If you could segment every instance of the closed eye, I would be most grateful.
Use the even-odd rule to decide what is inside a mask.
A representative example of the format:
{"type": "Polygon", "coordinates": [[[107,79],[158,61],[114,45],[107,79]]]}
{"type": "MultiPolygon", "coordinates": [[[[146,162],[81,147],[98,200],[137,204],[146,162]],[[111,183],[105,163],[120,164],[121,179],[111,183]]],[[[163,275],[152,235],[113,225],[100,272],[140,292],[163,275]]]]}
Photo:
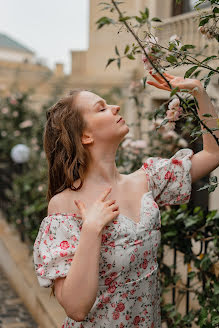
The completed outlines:
{"type": "Polygon", "coordinates": [[[106,109],[106,108],[104,108],[99,111],[107,110],[106,109]]]}

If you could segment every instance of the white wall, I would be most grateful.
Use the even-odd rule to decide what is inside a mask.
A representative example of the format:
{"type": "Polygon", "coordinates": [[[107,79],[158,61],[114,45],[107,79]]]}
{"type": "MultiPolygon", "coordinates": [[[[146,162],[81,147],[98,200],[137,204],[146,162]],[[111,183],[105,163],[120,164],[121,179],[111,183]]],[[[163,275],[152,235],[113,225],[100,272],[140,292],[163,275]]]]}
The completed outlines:
{"type": "Polygon", "coordinates": [[[10,61],[15,62],[22,62],[26,59],[30,62],[34,63],[34,55],[32,54],[19,51],[14,51],[7,49],[1,49],[0,47],[0,60],[10,61]]]}

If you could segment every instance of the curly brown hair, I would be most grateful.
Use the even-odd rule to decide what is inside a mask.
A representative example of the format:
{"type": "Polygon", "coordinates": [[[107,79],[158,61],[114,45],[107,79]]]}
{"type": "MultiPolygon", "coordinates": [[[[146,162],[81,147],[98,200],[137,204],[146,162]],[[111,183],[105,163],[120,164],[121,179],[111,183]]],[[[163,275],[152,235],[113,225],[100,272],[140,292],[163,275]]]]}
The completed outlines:
{"type": "MultiPolygon", "coordinates": [[[[83,145],[81,139],[83,131],[86,127],[86,123],[84,119],[81,111],[76,101],[77,95],[82,91],[91,91],[84,89],[78,88],[73,90],[66,96],[60,99],[58,102],[48,109],[47,114],[47,120],[44,131],[43,138],[43,145],[48,163],[48,188],[46,197],[48,202],[56,194],[67,188],[77,191],[82,188],[86,168],[90,159],[89,152],[83,145]],[[73,184],[78,179],[80,180],[80,184],[77,188],[73,184]]],[[[53,282],[51,295],[55,296],[54,289],[54,280],[53,282]]]]}

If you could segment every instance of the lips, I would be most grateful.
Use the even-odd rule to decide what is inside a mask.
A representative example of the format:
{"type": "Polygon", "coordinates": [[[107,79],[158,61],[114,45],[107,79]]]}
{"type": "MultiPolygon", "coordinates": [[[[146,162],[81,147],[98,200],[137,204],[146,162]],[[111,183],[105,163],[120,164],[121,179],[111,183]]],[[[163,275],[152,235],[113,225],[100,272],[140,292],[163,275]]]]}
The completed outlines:
{"type": "Polygon", "coordinates": [[[122,117],[120,117],[120,119],[116,122],[118,123],[121,119],[122,121],[122,117]]]}

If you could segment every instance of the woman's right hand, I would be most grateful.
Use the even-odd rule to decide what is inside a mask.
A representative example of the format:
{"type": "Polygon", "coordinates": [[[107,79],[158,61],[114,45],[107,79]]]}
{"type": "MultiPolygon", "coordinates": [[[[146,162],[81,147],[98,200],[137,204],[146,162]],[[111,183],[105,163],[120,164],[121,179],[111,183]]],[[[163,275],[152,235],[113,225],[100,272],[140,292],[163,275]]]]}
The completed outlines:
{"type": "Polygon", "coordinates": [[[110,188],[108,188],[103,192],[102,192],[98,198],[89,209],[86,208],[84,203],[80,200],[76,200],[74,201],[79,210],[82,217],[83,222],[89,223],[90,224],[95,227],[96,227],[102,231],[105,226],[119,215],[119,206],[115,204],[116,200],[105,200],[108,195],[111,192],[112,188],[111,186],[110,188]]]}

